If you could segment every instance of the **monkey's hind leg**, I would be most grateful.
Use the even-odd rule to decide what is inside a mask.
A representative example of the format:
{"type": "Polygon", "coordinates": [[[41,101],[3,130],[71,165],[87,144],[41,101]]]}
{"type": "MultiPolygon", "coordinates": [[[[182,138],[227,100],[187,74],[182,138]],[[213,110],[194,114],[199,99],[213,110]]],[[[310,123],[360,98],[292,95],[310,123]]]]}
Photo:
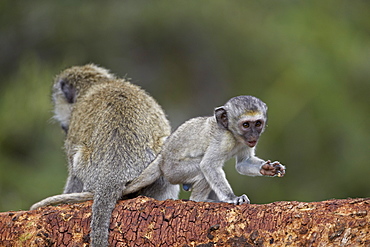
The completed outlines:
{"type": "MultiPolygon", "coordinates": [[[[159,179],[161,176],[160,164],[163,160],[161,154],[159,154],[144,170],[139,176],[132,181],[130,183],[126,184],[126,188],[122,191],[122,196],[129,194],[134,193],[152,184],[157,181],[157,183],[162,183],[162,185],[166,183],[168,183],[168,181],[164,179],[159,179]]],[[[153,192],[148,191],[146,195],[153,194],[153,192]]],[[[178,194],[178,189],[179,188],[175,187],[175,192],[176,194],[176,190],[178,194]]]]}
{"type": "Polygon", "coordinates": [[[66,194],[71,193],[82,192],[83,190],[83,183],[80,179],[73,175],[69,175],[67,179],[65,187],[63,193],[66,194]]]}
{"type": "Polygon", "coordinates": [[[190,200],[197,201],[208,201],[208,197],[212,190],[206,179],[203,177],[196,182],[192,185],[192,190],[190,198],[190,200]]]}
{"type": "Polygon", "coordinates": [[[180,189],[179,185],[175,184],[171,184],[165,177],[162,176],[153,183],[143,189],[140,193],[140,195],[151,197],[157,200],[162,200],[171,199],[175,200],[178,199],[179,195],[180,189]]]}

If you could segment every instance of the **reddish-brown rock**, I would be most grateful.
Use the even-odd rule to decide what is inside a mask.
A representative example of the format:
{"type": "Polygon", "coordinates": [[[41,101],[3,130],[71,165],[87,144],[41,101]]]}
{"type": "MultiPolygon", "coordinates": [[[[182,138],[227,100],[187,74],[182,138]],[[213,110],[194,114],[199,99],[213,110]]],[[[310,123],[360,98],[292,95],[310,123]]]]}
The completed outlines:
{"type": "MultiPolygon", "coordinates": [[[[290,202],[278,202],[262,205],[254,204],[237,206],[225,203],[207,203],[177,200],[159,201],[144,197],[139,197],[131,200],[119,201],[112,215],[109,241],[111,246],[260,246],[370,246],[370,199],[349,199],[307,203],[294,201],[290,202]]],[[[0,214],[0,246],[88,246],[89,240],[89,224],[91,216],[91,201],[83,203],[44,208],[32,211],[5,212],[0,214]]]]}

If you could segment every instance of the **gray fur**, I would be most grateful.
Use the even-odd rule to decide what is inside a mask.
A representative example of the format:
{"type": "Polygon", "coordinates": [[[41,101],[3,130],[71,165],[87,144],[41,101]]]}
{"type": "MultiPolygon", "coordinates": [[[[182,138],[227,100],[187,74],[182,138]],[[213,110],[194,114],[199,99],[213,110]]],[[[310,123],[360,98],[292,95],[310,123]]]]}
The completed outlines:
{"type": "Polygon", "coordinates": [[[191,119],[183,124],[167,139],[161,152],[153,162],[124,190],[124,194],[131,193],[149,184],[162,175],[172,184],[186,184],[187,189],[191,184],[192,190],[190,200],[205,201],[215,200],[238,204],[249,203],[247,195],[235,196],[222,168],[225,162],[235,156],[237,160],[236,169],[240,174],[252,176],[260,176],[264,175],[273,176],[279,174],[284,175],[286,169],[278,162],[265,161],[255,156],[255,146],[260,135],[264,130],[267,119],[267,105],[260,100],[252,96],[239,96],[229,100],[224,106],[215,109],[215,115],[211,117],[200,117],[191,119]],[[240,124],[245,121],[256,126],[248,129],[241,129],[240,124]],[[257,127],[257,120],[264,124],[257,127]]]}

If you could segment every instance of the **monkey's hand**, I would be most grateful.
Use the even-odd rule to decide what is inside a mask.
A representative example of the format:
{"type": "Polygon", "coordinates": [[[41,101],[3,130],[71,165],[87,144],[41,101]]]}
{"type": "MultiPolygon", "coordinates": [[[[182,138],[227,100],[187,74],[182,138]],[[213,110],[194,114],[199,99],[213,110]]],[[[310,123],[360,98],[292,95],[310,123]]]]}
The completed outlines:
{"type": "Polygon", "coordinates": [[[236,195],[235,198],[227,200],[226,201],[226,202],[231,203],[236,205],[249,204],[250,204],[250,201],[248,197],[244,194],[238,197],[236,195]]]}
{"type": "Polygon", "coordinates": [[[278,161],[272,162],[269,160],[265,162],[261,167],[260,173],[265,176],[274,176],[283,177],[285,174],[285,166],[281,165],[278,161]]]}

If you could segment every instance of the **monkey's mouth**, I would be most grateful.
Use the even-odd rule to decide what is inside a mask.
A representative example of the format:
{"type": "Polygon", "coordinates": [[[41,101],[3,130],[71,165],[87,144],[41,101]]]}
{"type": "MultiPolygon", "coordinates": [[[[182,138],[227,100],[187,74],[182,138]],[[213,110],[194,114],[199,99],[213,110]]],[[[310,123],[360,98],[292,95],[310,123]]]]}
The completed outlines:
{"type": "Polygon", "coordinates": [[[249,147],[253,148],[252,147],[256,146],[257,142],[258,141],[247,141],[246,143],[249,147]]]}

